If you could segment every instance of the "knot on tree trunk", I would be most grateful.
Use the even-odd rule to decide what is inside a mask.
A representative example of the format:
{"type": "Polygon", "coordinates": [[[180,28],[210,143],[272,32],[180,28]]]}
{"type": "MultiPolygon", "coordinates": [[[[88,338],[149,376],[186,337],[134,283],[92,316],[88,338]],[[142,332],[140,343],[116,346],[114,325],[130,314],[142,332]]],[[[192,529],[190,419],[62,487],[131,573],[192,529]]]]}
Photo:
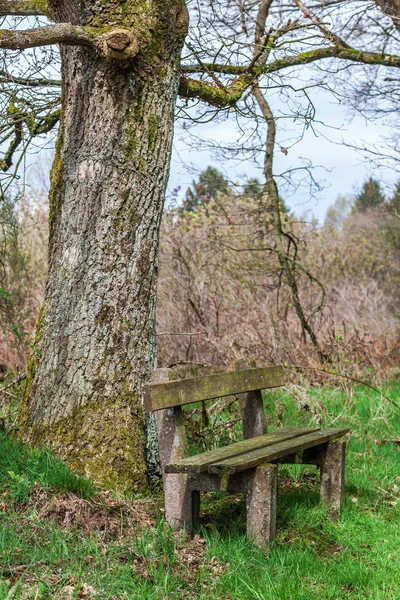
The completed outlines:
{"type": "Polygon", "coordinates": [[[124,29],[116,29],[107,33],[102,36],[103,47],[103,51],[106,56],[113,59],[123,59],[132,58],[137,54],[139,49],[137,40],[131,31],[124,29]]]}

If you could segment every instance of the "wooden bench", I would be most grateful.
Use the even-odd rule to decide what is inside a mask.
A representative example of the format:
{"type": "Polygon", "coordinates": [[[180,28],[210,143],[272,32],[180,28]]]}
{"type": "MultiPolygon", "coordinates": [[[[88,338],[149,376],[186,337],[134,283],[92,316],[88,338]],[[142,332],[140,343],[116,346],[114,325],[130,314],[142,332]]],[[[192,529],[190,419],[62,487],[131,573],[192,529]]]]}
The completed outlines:
{"type": "Polygon", "coordinates": [[[175,530],[186,526],[197,527],[199,516],[201,491],[243,492],[246,496],[247,522],[247,534],[260,546],[267,544],[274,539],[276,525],[277,477],[278,464],[300,463],[318,465],[321,472],[321,501],[329,505],[331,517],[338,518],[343,503],[345,456],[345,442],[339,439],[348,433],[350,429],[338,428],[325,429],[293,427],[268,434],[261,391],[285,385],[283,367],[254,368],[255,363],[248,360],[238,363],[239,370],[180,380],[171,380],[169,369],[159,369],[154,372],[151,383],[145,386],[145,411],[155,413],[165,496],[165,519],[175,530]],[[240,400],[244,440],[194,456],[189,456],[182,409],[183,405],[204,400],[224,397],[241,393],[240,400]]]}

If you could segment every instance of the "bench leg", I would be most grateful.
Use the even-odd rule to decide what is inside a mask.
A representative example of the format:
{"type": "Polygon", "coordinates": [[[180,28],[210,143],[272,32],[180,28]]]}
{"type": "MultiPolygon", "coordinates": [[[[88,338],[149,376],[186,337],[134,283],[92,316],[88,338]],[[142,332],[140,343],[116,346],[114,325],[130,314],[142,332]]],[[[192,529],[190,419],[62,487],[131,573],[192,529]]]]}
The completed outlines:
{"type": "Polygon", "coordinates": [[[194,490],[191,493],[191,521],[192,529],[195,530],[199,527],[200,501],[200,491],[194,490]]]}
{"type": "Polygon", "coordinates": [[[325,449],[321,453],[320,457],[321,483],[320,487],[321,501],[329,506],[330,517],[335,520],[339,518],[342,508],[344,497],[345,457],[346,441],[335,441],[327,444],[325,449]]]}
{"type": "Polygon", "coordinates": [[[192,518],[192,493],[189,487],[188,480],[188,476],[184,474],[164,474],[163,482],[165,501],[165,518],[167,523],[175,530],[180,530],[190,525],[192,518]]]}
{"type": "Polygon", "coordinates": [[[247,518],[247,535],[260,547],[267,546],[275,538],[276,524],[277,490],[277,466],[268,464],[256,468],[248,483],[248,488],[246,496],[247,518]]]}

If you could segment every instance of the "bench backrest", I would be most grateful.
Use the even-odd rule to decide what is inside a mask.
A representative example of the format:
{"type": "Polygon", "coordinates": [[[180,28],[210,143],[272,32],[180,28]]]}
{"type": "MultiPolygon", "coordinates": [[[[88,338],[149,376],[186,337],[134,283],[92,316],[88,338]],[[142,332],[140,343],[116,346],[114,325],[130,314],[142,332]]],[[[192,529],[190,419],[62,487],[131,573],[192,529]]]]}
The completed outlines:
{"type": "Polygon", "coordinates": [[[144,398],[144,407],[146,412],[150,412],[205,400],[225,397],[231,395],[278,387],[284,385],[283,369],[280,365],[275,367],[253,368],[209,375],[201,377],[170,381],[163,383],[151,383],[145,387],[144,398]]]}
{"type": "Polygon", "coordinates": [[[261,390],[279,387],[285,384],[282,366],[256,368],[253,359],[244,359],[237,363],[237,370],[229,372],[221,373],[181,380],[170,380],[171,372],[167,369],[159,369],[154,372],[151,383],[146,385],[144,391],[144,407],[146,412],[155,412],[161,464],[166,464],[180,460],[188,455],[188,450],[186,434],[181,406],[187,404],[204,400],[220,398],[235,394],[240,394],[240,403],[243,426],[243,438],[247,439],[266,433],[267,429],[261,390]]]}

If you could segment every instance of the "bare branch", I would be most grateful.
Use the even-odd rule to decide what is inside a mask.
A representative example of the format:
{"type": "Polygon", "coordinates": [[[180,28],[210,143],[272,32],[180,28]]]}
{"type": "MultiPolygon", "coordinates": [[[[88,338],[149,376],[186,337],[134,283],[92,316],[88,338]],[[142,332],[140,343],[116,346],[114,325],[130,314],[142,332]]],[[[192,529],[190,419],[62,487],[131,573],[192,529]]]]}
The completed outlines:
{"type": "Polygon", "coordinates": [[[41,79],[32,79],[20,77],[15,76],[11,74],[4,70],[0,69],[0,83],[9,83],[29,87],[62,87],[62,80],[52,80],[43,78],[41,79]]]}
{"type": "Polygon", "coordinates": [[[196,98],[205,101],[209,104],[220,108],[225,107],[232,106],[238,102],[251,83],[251,77],[244,75],[239,77],[226,87],[222,87],[203,81],[191,79],[181,76],[178,95],[185,98],[196,98]]]}
{"type": "Polygon", "coordinates": [[[312,10],[305,6],[302,0],[293,0],[306,17],[310,19],[319,30],[323,33],[326,38],[336,45],[342,48],[349,48],[348,44],[343,41],[339,36],[328,29],[323,23],[320,18],[316,16],[312,10]]]}
{"type": "Polygon", "coordinates": [[[93,46],[95,38],[93,34],[88,32],[86,28],[78,26],[74,26],[68,23],[61,23],[36,29],[22,30],[0,30],[0,48],[4,48],[13,50],[30,48],[56,44],[81,45],[93,46]]]}
{"type": "MultiPolygon", "coordinates": [[[[314,330],[310,323],[306,318],[300,298],[296,277],[296,268],[297,264],[296,257],[290,261],[289,254],[289,246],[285,249],[285,237],[288,237],[283,230],[282,224],[279,194],[273,174],[273,167],[274,149],[276,138],[276,125],[274,116],[267,100],[263,95],[258,85],[254,85],[252,91],[267,125],[267,135],[264,168],[265,184],[267,196],[272,205],[273,218],[272,221],[272,229],[274,234],[279,261],[286,278],[286,283],[290,287],[293,303],[305,337],[305,331],[308,334],[320,357],[323,361],[327,361],[327,356],[322,352],[314,330]]],[[[289,242],[292,241],[290,237],[289,242]]]]}
{"type": "Polygon", "coordinates": [[[3,159],[0,159],[0,169],[4,172],[8,171],[13,164],[14,155],[22,143],[24,138],[23,129],[24,126],[28,129],[30,139],[48,133],[57,125],[61,115],[61,109],[54,110],[45,115],[36,117],[32,114],[19,110],[15,105],[10,107],[9,112],[13,117],[14,125],[13,138],[5,154],[3,159]]]}
{"type": "Polygon", "coordinates": [[[124,29],[111,29],[105,33],[95,28],[72,25],[68,23],[59,23],[36,29],[22,30],[0,30],[0,48],[15,50],[58,44],[90,46],[97,49],[101,54],[112,59],[125,60],[134,57],[138,51],[138,41],[131,31],[124,29]]]}
{"type": "Polygon", "coordinates": [[[391,18],[394,25],[399,32],[400,30],[400,0],[376,0],[376,4],[381,8],[383,12],[391,18]]]}
{"type": "Polygon", "coordinates": [[[301,53],[297,55],[284,57],[266,65],[254,65],[250,69],[248,65],[237,65],[210,63],[205,63],[204,68],[198,65],[181,65],[181,72],[187,74],[203,73],[205,68],[211,72],[229,75],[242,75],[247,74],[256,76],[260,76],[279,71],[285,68],[308,64],[320,60],[332,58],[336,58],[364,64],[377,65],[400,68],[400,56],[378,53],[366,52],[352,48],[335,47],[319,48],[301,53]]]}
{"type": "MultiPolygon", "coordinates": [[[[266,22],[270,7],[272,3],[272,0],[263,0],[261,1],[256,20],[255,43],[256,45],[260,44],[264,35],[266,22]]],[[[257,54],[257,50],[255,47],[254,54],[255,55],[257,54]]]]}
{"type": "Polygon", "coordinates": [[[0,0],[0,16],[44,16],[49,17],[48,5],[47,0],[0,0]]]}

